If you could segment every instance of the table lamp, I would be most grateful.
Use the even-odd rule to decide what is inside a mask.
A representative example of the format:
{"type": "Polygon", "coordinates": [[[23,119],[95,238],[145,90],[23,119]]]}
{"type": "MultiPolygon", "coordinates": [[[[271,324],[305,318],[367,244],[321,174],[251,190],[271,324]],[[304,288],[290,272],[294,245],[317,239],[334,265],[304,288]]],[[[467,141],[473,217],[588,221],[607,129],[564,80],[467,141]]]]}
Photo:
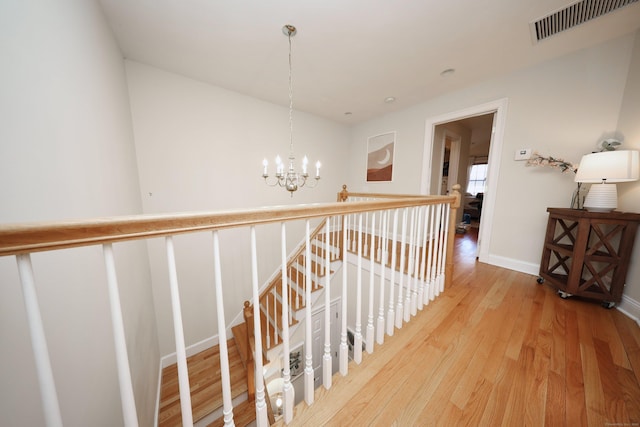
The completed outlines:
{"type": "Polygon", "coordinates": [[[609,212],[617,209],[617,192],[616,183],[634,181],[640,178],[640,157],[638,151],[628,150],[618,150],[593,153],[585,155],[582,158],[575,177],[576,182],[592,184],[584,203],[584,208],[589,211],[596,212],[609,212]]]}

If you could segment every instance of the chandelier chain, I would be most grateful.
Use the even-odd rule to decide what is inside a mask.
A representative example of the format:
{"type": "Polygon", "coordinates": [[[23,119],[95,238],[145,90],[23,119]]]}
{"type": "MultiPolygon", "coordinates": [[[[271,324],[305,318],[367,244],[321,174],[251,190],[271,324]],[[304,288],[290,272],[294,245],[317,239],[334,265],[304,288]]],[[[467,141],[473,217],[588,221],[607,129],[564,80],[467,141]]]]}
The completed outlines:
{"type": "Polygon", "coordinates": [[[292,43],[291,32],[290,30],[288,35],[289,49],[289,77],[288,81],[289,87],[289,116],[290,138],[290,151],[289,158],[292,159],[294,158],[293,145],[293,92],[292,69],[292,43]]]}

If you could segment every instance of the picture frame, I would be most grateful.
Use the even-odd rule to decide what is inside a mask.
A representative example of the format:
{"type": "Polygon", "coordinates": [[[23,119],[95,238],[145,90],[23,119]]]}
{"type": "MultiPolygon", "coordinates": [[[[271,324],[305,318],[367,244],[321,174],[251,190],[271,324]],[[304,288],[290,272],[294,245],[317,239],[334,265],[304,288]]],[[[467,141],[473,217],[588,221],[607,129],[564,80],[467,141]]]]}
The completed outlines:
{"type": "Polygon", "coordinates": [[[368,138],[367,149],[366,182],[392,182],[393,174],[393,167],[395,150],[396,132],[394,131],[374,136],[368,138]]]}

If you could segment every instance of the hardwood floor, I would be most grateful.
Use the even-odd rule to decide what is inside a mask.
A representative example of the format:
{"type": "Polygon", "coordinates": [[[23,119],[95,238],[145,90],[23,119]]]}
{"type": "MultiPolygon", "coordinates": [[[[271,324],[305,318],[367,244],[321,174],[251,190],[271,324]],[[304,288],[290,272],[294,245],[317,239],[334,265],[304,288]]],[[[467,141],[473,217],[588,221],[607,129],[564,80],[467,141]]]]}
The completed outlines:
{"type": "Polygon", "coordinates": [[[456,236],[456,258],[453,285],[390,337],[370,355],[365,353],[361,364],[350,363],[348,376],[335,375],[330,392],[321,387],[316,390],[314,404],[309,408],[304,402],[295,407],[293,426],[429,426],[434,425],[459,426],[575,426],[640,425],[640,329],[635,322],[614,309],[607,310],[593,303],[572,299],[562,300],[549,286],[536,284],[536,277],[479,263],[475,259],[474,229],[467,234],[456,236]]]}

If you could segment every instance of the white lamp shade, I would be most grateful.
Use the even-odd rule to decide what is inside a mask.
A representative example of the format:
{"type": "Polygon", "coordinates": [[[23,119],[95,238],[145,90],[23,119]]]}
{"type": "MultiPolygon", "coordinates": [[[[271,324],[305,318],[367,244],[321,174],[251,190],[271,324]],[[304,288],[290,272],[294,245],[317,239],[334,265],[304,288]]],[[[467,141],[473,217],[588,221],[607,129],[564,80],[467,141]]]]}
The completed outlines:
{"type": "Polygon", "coordinates": [[[626,182],[638,180],[640,176],[640,157],[638,151],[626,150],[593,153],[585,155],[582,158],[575,177],[575,182],[590,183],[600,183],[604,182],[611,183],[626,182]]]}

